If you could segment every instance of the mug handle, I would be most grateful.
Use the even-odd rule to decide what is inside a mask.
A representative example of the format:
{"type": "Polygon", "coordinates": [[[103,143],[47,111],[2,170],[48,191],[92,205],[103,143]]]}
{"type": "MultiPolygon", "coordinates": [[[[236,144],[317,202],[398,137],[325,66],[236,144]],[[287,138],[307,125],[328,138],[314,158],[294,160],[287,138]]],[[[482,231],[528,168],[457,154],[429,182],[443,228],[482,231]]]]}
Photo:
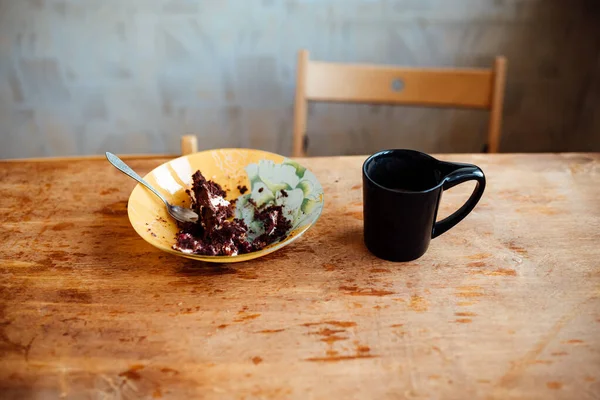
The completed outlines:
{"type": "Polygon", "coordinates": [[[453,227],[466,217],[474,208],[482,196],[486,185],[486,180],[483,171],[478,167],[474,165],[464,164],[456,164],[459,168],[447,175],[443,184],[443,191],[447,190],[459,184],[472,180],[476,180],[477,184],[472,194],[462,207],[452,214],[441,221],[435,223],[432,233],[432,238],[436,238],[453,227]]]}

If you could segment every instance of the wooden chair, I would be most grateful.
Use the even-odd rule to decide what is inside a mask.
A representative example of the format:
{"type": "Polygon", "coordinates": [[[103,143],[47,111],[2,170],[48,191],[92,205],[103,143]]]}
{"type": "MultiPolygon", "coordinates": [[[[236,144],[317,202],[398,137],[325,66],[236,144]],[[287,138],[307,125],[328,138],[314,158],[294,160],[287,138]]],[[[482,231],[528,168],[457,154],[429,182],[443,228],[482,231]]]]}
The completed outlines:
{"type": "Polygon", "coordinates": [[[194,153],[198,151],[197,138],[195,135],[185,135],[181,137],[181,153],[182,155],[186,155],[194,153]]]}
{"type": "Polygon", "coordinates": [[[306,129],[308,101],[325,102],[343,102],[375,104],[392,104],[419,105],[429,107],[447,107],[485,109],[490,110],[487,146],[487,152],[498,153],[500,140],[502,112],[507,62],[503,56],[496,57],[493,69],[423,68],[403,68],[387,66],[342,64],[311,61],[307,50],[300,50],[298,55],[293,134],[293,157],[305,156],[307,146],[306,129]]]}

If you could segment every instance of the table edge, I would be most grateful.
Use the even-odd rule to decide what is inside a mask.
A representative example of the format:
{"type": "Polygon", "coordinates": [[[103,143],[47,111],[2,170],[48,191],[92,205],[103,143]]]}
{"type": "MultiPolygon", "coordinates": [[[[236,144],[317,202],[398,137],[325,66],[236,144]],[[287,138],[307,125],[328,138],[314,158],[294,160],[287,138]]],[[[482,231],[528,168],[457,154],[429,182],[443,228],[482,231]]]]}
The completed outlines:
{"type": "MultiPolygon", "coordinates": [[[[600,152],[525,152],[521,153],[517,152],[511,153],[427,153],[434,157],[439,158],[461,156],[481,156],[490,158],[512,156],[545,156],[552,155],[561,156],[584,155],[600,157],[600,152]]],[[[71,161],[89,161],[104,160],[106,155],[86,155],[82,156],[69,156],[47,157],[21,158],[0,159],[0,163],[33,162],[48,162],[71,161]]],[[[167,159],[176,158],[182,156],[179,154],[118,154],[119,157],[125,160],[130,160],[167,159]]],[[[317,159],[367,158],[370,154],[362,155],[342,155],[326,156],[304,157],[291,157],[289,158],[302,160],[317,159]]]]}

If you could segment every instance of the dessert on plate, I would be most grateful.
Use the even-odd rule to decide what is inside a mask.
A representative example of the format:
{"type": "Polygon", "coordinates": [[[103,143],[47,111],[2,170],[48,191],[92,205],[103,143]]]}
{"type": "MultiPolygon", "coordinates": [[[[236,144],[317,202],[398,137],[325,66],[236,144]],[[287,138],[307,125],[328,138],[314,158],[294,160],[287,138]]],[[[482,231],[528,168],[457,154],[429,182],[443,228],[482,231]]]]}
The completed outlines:
{"type": "MultiPolygon", "coordinates": [[[[186,191],[190,197],[192,207],[199,217],[197,223],[178,223],[180,230],[176,236],[176,242],[173,249],[189,254],[196,254],[216,256],[232,256],[257,251],[285,237],[292,226],[291,222],[284,214],[284,210],[281,205],[265,204],[259,206],[249,198],[246,203],[254,207],[254,221],[261,225],[261,233],[256,237],[257,232],[251,231],[243,219],[234,217],[235,213],[236,201],[227,201],[226,193],[218,183],[206,179],[199,170],[192,175],[192,189],[186,191]]],[[[280,196],[288,196],[283,189],[280,196]]]]}

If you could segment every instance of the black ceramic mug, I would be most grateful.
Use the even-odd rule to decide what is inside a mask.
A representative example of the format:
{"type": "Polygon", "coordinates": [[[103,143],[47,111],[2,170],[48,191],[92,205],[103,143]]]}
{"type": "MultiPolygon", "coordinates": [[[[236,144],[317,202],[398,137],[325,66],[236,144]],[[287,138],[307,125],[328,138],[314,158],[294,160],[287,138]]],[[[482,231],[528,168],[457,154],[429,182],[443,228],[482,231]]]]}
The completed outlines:
{"type": "Polygon", "coordinates": [[[471,212],[482,196],[486,183],[484,174],[480,168],[475,165],[440,161],[419,151],[398,149],[381,151],[369,157],[363,164],[363,191],[364,239],[366,247],[376,256],[391,261],[409,261],[421,257],[426,251],[432,238],[439,236],[457,224],[471,212]],[[470,180],[475,180],[477,184],[471,196],[461,208],[443,220],[436,222],[437,213],[443,191],[470,180]]]}

